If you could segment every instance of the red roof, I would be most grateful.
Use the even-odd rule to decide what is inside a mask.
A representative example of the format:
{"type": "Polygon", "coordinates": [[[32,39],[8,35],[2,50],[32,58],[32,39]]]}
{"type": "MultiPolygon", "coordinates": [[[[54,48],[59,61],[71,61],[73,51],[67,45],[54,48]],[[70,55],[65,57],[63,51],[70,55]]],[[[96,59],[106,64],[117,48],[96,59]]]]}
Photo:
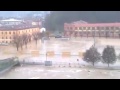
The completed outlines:
{"type": "Polygon", "coordinates": [[[120,27],[120,23],[66,23],[64,24],[70,26],[68,25],[72,26],[71,25],[77,26],[90,27],[102,27],[111,26],[115,26],[120,27]]]}

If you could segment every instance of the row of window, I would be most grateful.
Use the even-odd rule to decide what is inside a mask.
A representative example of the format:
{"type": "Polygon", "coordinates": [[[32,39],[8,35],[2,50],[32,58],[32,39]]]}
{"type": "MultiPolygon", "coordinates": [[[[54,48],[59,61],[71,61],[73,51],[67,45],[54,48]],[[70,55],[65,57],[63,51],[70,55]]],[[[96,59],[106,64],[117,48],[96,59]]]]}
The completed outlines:
{"type": "Polygon", "coordinates": [[[7,38],[2,37],[2,39],[12,39],[12,37],[5,37],[7,38]]]}
{"type": "MultiPolygon", "coordinates": [[[[11,32],[1,32],[1,34],[5,33],[6,34],[10,33],[9,34],[13,33],[11,32]]],[[[31,32],[29,31],[31,30],[27,31],[25,32],[31,32]]],[[[14,35],[16,33],[14,32],[13,32],[14,35]]],[[[24,33],[24,31],[21,32],[24,33]]],[[[19,33],[20,35],[20,30],[19,33]]],[[[33,30],[32,29],[32,31],[33,31],[33,30]]]]}
{"type": "Polygon", "coordinates": [[[2,43],[12,43],[12,41],[2,41],[2,43]]]}
{"type": "MultiPolygon", "coordinates": [[[[106,32],[81,32],[81,33],[71,33],[71,34],[91,34],[91,33],[93,34],[96,33],[96,34],[106,34],[106,32]]],[[[109,32],[108,34],[113,34],[112,32],[109,32]]],[[[119,33],[116,33],[116,34],[119,34],[119,33]]],[[[115,34],[115,33],[114,34],[115,34]]]]}
{"type": "Polygon", "coordinates": [[[120,27],[74,27],[76,28],[71,27],[67,27],[68,30],[74,30],[72,29],[79,30],[92,30],[90,29],[95,30],[97,29],[98,30],[105,30],[103,29],[108,30],[120,30],[120,27]]]}

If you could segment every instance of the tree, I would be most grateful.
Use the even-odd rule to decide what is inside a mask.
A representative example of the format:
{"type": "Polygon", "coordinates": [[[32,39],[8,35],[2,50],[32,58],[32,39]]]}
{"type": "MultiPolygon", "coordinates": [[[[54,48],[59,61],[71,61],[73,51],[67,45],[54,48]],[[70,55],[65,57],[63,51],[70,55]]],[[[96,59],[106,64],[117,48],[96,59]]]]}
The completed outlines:
{"type": "Polygon", "coordinates": [[[116,62],[116,55],[114,47],[110,46],[106,46],[108,47],[104,48],[102,56],[103,62],[104,63],[108,64],[108,68],[110,63],[111,64],[112,64],[116,62]]]}
{"type": "Polygon", "coordinates": [[[120,53],[117,57],[118,60],[120,60],[120,53]]]}
{"type": "Polygon", "coordinates": [[[89,63],[92,63],[93,66],[95,66],[93,65],[101,60],[101,55],[100,54],[95,47],[92,46],[90,49],[85,52],[83,60],[89,63]]]}
{"type": "Polygon", "coordinates": [[[23,42],[24,44],[23,40],[23,37],[21,36],[19,36],[20,40],[20,46],[22,51],[23,47],[23,42]]]}
{"type": "Polygon", "coordinates": [[[17,49],[17,52],[20,46],[21,41],[21,37],[16,34],[13,36],[13,45],[14,43],[17,49]]]}
{"type": "Polygon", "coordinates": [[[36,42],[36,46],[37,44],[38,39],[40,39],[40,33],[39,32],[35,32],[34,34],[33,32],[33,38],[36,42]]]}
{"type": "Polygon", "coordinates": [[[27,47],[25,48],[27,48],[28,41],[29,39],[27,34],[23,34],[22,37],[23,44],[27,47]]]}

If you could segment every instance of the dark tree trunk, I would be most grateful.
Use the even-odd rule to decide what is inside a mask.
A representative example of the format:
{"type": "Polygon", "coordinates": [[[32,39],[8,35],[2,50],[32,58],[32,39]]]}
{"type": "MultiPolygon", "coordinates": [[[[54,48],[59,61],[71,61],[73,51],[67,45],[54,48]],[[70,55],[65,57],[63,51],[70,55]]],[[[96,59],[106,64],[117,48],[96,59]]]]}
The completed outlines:
{"type": "Polygon", "coordinates": [[[26,46],[26,50],[27,48],[27,44],[25,44],[26,46]]]}
{"type": "Polygon", "coordinates": [[[21,46],[21,50],[23,50],[22,44],[21,46]]]}
{"type": "Polygon", "coordinates": [[[108,62],[108,66],[109,68],[109,64],[108,62]]]}
{"type": "Polygon", "coordinates": [[[36,46],[37,44],[37,39],[36,41],[36,46]]]}
{"type": "Polygon", "coordinates": [[[18,48],[19,48],[17,45],[17,50],[18,52],[18,48]]]}
{"type": "Polygon", "coordinates": [[[94,67],[94,63],[93,61],[93,65],[94,67]]]}

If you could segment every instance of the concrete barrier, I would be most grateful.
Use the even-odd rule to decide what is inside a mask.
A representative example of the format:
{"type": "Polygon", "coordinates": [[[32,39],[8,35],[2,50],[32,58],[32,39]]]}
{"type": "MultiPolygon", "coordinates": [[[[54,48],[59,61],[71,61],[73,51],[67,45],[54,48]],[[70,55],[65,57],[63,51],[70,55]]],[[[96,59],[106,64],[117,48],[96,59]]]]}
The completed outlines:
{"type": "Polygon", "coordinates": [[[82,57],[83,58],[85,52],[79,52],[79,57],[82,57]]]}
{"type": "Polygon", "coordinates": [[[31,51],[32,57],[38,57],[40,55],[39,51],[31,51]]]}
{"type": "Polygon", "coordinates": [[[55,54],[54,51],[49,51],[45,54],[47,54],[47,57],[54,57],[55,54]]]}
{"type": "Polygon", "coordinates": [[[62,52],[62,57],[70,57],[71,55],[71,53],[69,52],[62,52]]]}

